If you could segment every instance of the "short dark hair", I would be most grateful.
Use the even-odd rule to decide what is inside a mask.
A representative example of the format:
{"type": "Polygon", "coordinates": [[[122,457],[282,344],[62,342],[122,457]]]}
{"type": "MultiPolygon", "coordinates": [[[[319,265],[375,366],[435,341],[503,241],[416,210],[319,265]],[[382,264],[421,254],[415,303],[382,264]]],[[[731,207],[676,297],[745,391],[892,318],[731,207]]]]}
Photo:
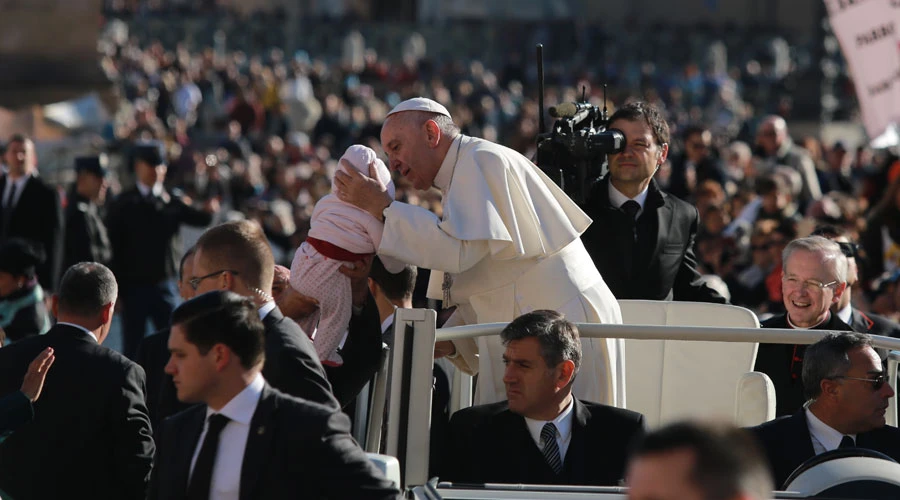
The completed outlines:
{"type": "Polygon", "coordinates": [[[6,144],[7,147],[12,144],[15,143],[25,143],[28,139],[25,135],[17,133],[12,135],[11,135],[6,144]]]}
{"type": "Polygon", "coordinates": [[[222,223],[207,230],[198,240],[195,246],[209,262],[212,268],[235,270],[248,286],[255,287],[268,293],[271,288],[274,274],[274,258],[268,241],[262,228],[258,223],[247,220],[222,223]]]}
{"type": "Polygon", "coordinates": [[[726,424],[704,424],[693,422],[677,422],[663,427],[646,435],[635,444],[631,456],[632,461],[643,456],[685,450],[692,451],[695,459],[690,477],[695,486],[699,488],[706,500],[725,500],[733,498],[742,493],[752,494],[761,499],[770,498],[773,487],[773,481],[766,461],[757,442],[748,431],[726,424]]]}
{"type": "Polygon", "coordinates": [[[682,134],[682,139],[686,141],[688,139],[694,135],[700,135],[709,130],[707,127],[699,124],[692,124],[687,126],[684,130],[682,134]]]}
{"type": "Polygon", "coordinates": [[[648,103],[640,101],[636,101],[625,105],[614,112],[609,121],[610,124],[617,120],[638,121],[644,121],[651,129],[658,146],[670,142],[670,134],[668,124],[659,109],[648,103]]]}
{"type": "Polygon", "coordinates": [[[206,355],[215,344],[223,344],[233,351],[245,369],[253,368],[264,360],[264,326],[259,316],[258,310],[253,300],[230,291],[216,290],[199,295],[179,305],[172,313],[172,326],[178,325],[183,328],[186,340],[197,347],[201,354],[206,355]]]}
{"type": "Polygon", "coordinates": [[[576,374],[579,369],[582,355],[581,343],[576,325],[566,319],[561,313],[550,310],[539,310],[519,316],[512,321],[501,331],[501,337],[504,347],[512,341],[532,337],[537,339],[540,345],[541,355],[549,368],[555,367],[565,360],[573,360],[576,374]]]}
{"type": "Polygon", "coordinates": [[[373,260],[369,276],[376,284],[380,286],[387,298],[391,300],[401,300],[412,296],[415,287],[417,276],[417,266],[407,265],[398,273],[390,273],[384,266],[380,258],[376,256],[373,260]]]}
{"type": "Polygon", "coordinates": [[[756,194],[760,196],[765,196],[771,194],[790,194],[790,189],[787,184],[781,176],[774,174],[757,178],[755,186],[756,194]]]}
{"type": "Polygon", "coordinates": [[[64,274],[60,282],[58,293],[58,308],[60,312],[71,314],[75,316],[87,318],[100,314],[104,307],[116,300],[118,291],[116,279],[112,271],[102,264],[94,262],[83,262],[71,266],[64,274]]]}
{"type": "Polygon", "coordinates": [[[179,266],[179,270],[178,274],[179,278],[179,281],[184,281],[184,270],[185,262],[196,253],[196,246],[192,246],[185,251],[180,261],[179,266]]]}
{"type": "Polygon", "coordinates": [[[806,349],[802,367],[802,378],[804,389],[804,395],[808,401],[817,399],[821,393],[821,381],[843,375],[850,369],[851,365],[848,352],[853,349],[867,346],[872,347],[872,341],[870,335],[853,332],[847,332],[842,334],[829,333],[806,349]]]}

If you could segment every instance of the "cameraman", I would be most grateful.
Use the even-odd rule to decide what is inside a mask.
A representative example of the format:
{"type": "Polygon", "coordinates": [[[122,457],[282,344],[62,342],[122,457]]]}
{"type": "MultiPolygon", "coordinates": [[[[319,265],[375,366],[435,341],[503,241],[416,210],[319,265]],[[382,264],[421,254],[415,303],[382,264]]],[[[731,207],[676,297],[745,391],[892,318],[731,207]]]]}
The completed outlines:
{"type": "Polygon", "coordinates": [[[695,207],[660,190],[653,176],[668,154],[669,131],[667,123],[656,108],[644,102],[633,102],[616,111],[610,119],[609,128],[622,131],[626,139],[626,148],[620,153],[609,155],[609,174],[594,184],[586,204],[586,211],[594,221],[582,236],[584,244],[605,281],[617,299],[671,300],[727,303],[720,294],[705,284],[697,269],[694,244],[698,226],[698,213],[695,207]]]}

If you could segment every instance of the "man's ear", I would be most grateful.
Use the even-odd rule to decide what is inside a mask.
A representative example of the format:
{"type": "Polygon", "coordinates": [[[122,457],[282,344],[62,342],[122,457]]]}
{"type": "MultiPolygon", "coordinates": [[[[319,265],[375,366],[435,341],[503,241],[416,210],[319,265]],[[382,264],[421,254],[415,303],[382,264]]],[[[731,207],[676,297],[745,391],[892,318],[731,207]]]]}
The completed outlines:
{"type": "Polygon", "coordinates": [[[831,379],[823,379],[820,383],[820,387],[821,393],[820,397],[828,397],[835,396],[841,385],[840,383],[835,380],[831,379]]]}
{"type": "Polygon", "coordinates": [[[842,295],[845,291],[847,286],[846,282],[838,284],[835,288],[834,295],[831,303],[834,304],[838,303],[842,295]]]}
{"type": "Polygon", "coordinates": [[[213,360],[217,371],[222,372],[229,364],[233,355],[232,351],[225,344],[218,343],[213,345],[209,354],[213,355],[213,360]]]}
{"type": "Polygon", "coordinates": [[[660,165],[666,161],[669,150],[669,146],[668,143],[663,143],[660,147],[660,153],[658,156],[658,165],[660,165]]]}
{"type": "Polygon", "coordinates": [[[434,120],[427,120],[424,125],[425,129],[426,139],[428,147],[433,148],[437,147],[442,135],[440,128],[434,120]]]}
{"type": "Polygon", "coordinates": [[[101,316],[102,324],[105,325],[110,322],[115,310],[115,301],[109,303],[104,306],[101,312],[101,316]]]}
{"type": "Polygon", "coordinates": [[[561,389],[567,386],[573,380],[575,373],[575,363],[571,360],[563,360],[558,367],[558,376],[556,382],[557,389],[561,389]]]}
{"type": "Polygon", "coordinates": [[[58,319],[58,312],[59,298],[58,294],[53,294],[51,300],[51,312],[53,316],[53,317],[58,319]]]}

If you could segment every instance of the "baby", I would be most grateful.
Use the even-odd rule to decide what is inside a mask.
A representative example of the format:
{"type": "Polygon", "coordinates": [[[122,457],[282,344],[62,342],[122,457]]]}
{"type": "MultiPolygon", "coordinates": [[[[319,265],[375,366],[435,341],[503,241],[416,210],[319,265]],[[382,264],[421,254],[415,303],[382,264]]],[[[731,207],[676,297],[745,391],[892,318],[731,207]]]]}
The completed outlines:
{"type": "MultiPolygon", "coordinates": [[[[339,366],[344,363],[337,351],[343,343],[352,313],[351,279],[340,272],[339,268],[349,262],[355,262],[375,254],[380,244],[383,231],[383,223],[367,212],[341,200],[332,193],[320,199],[316,204],[311,219],[311,226],[306,240],[298,249],[291,264],[290,284],[298,292],[319,300],[319,312],[300,321],[300,326],[311,336],[318,355],[324,365],[339,366]]],[[[375,165],[375,178],[386,187],[388,193],[393,199],[395,189],[388,169],[371,148],[360,145],[353,145],[346,150],[341,160],[346,160],[358,171],[368,176],[370,163],[375,165]]],[[[396,273],[403,269],[403,264],[391,259],[382,259],[387,270],[396,273]]],[[[344,163],[340,162],[338,168],[345,169],[344,163]]],[[[332,180],[332,191],[336,187],[332,180]]]]}

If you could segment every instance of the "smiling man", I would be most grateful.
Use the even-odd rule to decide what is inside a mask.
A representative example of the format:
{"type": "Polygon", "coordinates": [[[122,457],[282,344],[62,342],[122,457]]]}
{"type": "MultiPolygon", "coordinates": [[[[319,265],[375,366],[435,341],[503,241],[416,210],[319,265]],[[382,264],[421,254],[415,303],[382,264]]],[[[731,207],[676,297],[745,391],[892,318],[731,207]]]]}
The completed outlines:
{"type": "Polygon", "coordinates": [[[697,208],[661,190],[653,177],[668,156],[670,138],[668,124],[658,109],[644,102],[634,102],[621,107],[611,117],[609,127],[623,132],[627,144],[623,151],[608,156],[609,173],[592,187],[586,210],[594,222],[581,237],[596,266],[617,299],[673,300],[724,303],[725,299],[705,283],[697,270],[697,260],[694,250],[699,218],[697,208]]]}
{"type": "Polygon", "coordinates": [[[578,400],[572,396],[572,387],[582,359],[577,327],[557,312],[541,310],[515,318],[500,334],[506,349],[502,359],[506,367],[503,379],[506,387],[507,401],[460,410],[452,416],[447,444],[449,453],[440,480],[470,483],[511,483],[589,485],[617,485],[624,474],[627,450],[632,441],[644,433],[644,417],[636,412],[578,400]]]}
{"type": "Polygon", "coordinates": [[[787,417],[781,418],[751,429],[759,439],[768,458],[777,488],[782,486],[787,477],[803,462],[819,454],[839,448],[857,447],[870,449],[884,453],[895,460],[900,459],[900,430],[885,424],[885,415],[889,399],[894,396],[894,391],[886,381],[886,373],[868,335],[857,333],[829,334],[807,349],[802,372],[808,406],[787,417]]]}
{"type": "MultiPolygon", "coordinates": [[[[765,328],[783,328],[849,331],[853,329],[831,312],[832,305],[838,303],[846,287],[847,275],[847,261],[837,243],[818,236],[796,239],[789,243],[783,251],[783,265],[782,286],[783,302],[787,312],[764,321],[761,326],[765,328]]],[[[801,371],[804,360],[805,345],[781,344],[760,344],[754,370],[768,374],[776,389],[776,416],[791,415],[801,408],[806,401],[801,371]]]]}

